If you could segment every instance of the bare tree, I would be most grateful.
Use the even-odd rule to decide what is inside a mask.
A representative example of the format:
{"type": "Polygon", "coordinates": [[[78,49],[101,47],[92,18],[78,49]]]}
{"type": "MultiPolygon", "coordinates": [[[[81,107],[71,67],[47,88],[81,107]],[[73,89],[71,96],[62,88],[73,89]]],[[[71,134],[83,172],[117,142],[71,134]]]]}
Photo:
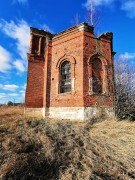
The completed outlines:
{"type": "Polygon", "coordinates": [[[130,119],[134,119],[135,121],[135,67],[130,64],[131,63],[127,63],[125,59],[117,59],[115,63],[115,89],[116,93],[115,100],[115,104],[116,116],[121,119],[129,118],[130,119]]]}
{"type": "Polygon", "coordinates": [[[80,21],[80,15],[77,13],[71,23],[72,23],[73,26],[75,26],[79,25],[80,21]]]}
{"type": "Polygon", "coordinates": [[[95,27],[95,32],[98,37],[99,34],[99,28],[101,19],[100,18],[100,12],[98,8],[94,6],[93,0],[91,0],[90,3],[89,7],[87,11],[86,18],[86,22],[90,25],[95,27]]]}

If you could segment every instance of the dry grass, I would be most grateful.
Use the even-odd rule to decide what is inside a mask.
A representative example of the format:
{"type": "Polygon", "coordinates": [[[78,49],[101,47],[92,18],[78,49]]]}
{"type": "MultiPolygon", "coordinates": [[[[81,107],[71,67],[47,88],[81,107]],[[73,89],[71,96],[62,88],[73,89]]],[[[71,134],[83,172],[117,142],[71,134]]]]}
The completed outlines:
{"type": "Polygon", "coordinates": [[[0,106],[0,117],[5,116],[3,117],[10,115],[10,116],[15,115],[22,115],[24,110],[25,109],[21,106],[0,106]]]}
{"type": "Polygon", "coordinates": [[[4,116],[4,112],[0,111],[0,160],[0,179],[4,180],[8,179],[12,180],[16,179],[20,180],[21,179],[53,180],[57,179],[62,180],[113,180],[126,180],[135,179],[134,169],[135,165],[133,160],[134,150],[130,150],[134,142],[133,132],[135,127],[135,123],[126,122],[106,121],[92,125],[89,123],[76,123],[61,121],[38,120],[34,118],[25,118],[22,114],[24,109],[18,108],[18,112],[10,109],[8,114],[8,109],[5,110],[5,119],[4,116]],[[130,143],[129,136],[133,138],[130,143]],[[127,146],[123,145],[124,141],[127,146]]]}
{"type": "Polygon", "coordinates": [[[5,120],[12,120],[17,119],[23,116],[24,112],[24,108],[21,106],[0,106],[0,118],[2,121],[3,122],[5,120]]]}
{"type": "Polygon", "coordinates": [[[133,171],[135,176],[135,122],[129,121],[122,121],[110,120],[106,120],[106,121],[99,123],[93,125],[91,130],[90,132],[90,136],[94,141],[99,142],[107,148],[109,149],[109,152],[111,156],[112,157],[118,161],[121,161],[124,165],[129,171],[133,171]]]}

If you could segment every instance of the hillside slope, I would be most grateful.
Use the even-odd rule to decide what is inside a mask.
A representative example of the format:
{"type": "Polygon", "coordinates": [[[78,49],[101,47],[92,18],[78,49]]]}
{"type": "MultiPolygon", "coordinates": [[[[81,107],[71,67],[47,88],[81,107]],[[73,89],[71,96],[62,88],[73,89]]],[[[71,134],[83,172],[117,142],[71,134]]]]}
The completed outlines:
{"type": "Polygon", "coordinates": [[[28,179],[53,180],[57,179],[62,180],[103,180],[126,180],[135,179],[135,164],[134,160],[135,154],[134,148],[135,138],[134,133],[135,123],[127,122],[118,122],[111,120],[106,121],[92,125],[89,123],[74,123],[66,121],[39,120],[35,118],[24,118],[22,109],[15,109],[5,109],[0,109],[0,159],[0,172],[2,180],[9,179],[28,179]]]}
{"type": "Polygon", "coordinates": [[[122,163],[128,171],[133,173],[135,179],[135,122],[129,121],[119,121],[111,120],[107,120],[100,123],[94,124],[91,129],[90,134],[91,139],[97,142],[98,143],[102,144],[109,153],[111,157],[117,161],[122,163]]]}

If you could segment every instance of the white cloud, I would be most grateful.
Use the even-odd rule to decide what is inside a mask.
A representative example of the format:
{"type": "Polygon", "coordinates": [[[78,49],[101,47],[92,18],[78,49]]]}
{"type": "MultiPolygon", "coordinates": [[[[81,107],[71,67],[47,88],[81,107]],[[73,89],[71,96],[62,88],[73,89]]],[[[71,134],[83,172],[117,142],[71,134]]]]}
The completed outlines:
{"type": "Polygon", "coordinates": [[[124,1],[122,1],[121,9],[125,11],[126,11],[128,17],[133,18],[135,17],[135,0],[128,0],[126,1],[122,2],[124,1]]]}
{"type": "Polygon", "coordinates": [[[22,72],[22,73],[26,70],[25,65],[23,61],[24,60],[17,60],[13,62],[14,67],[20,72],[22,72]]]}
{"type": "Polygon", "coordinates": [[[18,91],[21,93],[22,93],[26,92],[23,90],[18,91]]]}
{"type": "Polygon", "coordinates": [[[119,58],[125,60],[131,60],[135,58],[135,53],[130,53],[126,52],[124,53],[119,55],[119,58]]]}
{"type": "Polygon", "coordinates": [[[27,0],[18,0],[19,3],[27,3],[27,0]]]}
{"type": "Polygon", "coordinates": [[[20,92],[23,99],[25,98],[25,90],[21,90],[20,92]]]}
{"type": "Polygon", "coordinates": [[[12,61],[11,55],[8,51],[1,46],[0,47],[0,72],[5,72],[10,69],[11,69],[12,65],[11,67],[11,59],[12,61]]]}
{"type": "Polygon", "coordinates": [[[24,86],[20,86],[13,84],[6,84],[4,85],[0,84],[0,88],[1,90],[5,90],[5,92],[1,92],[0,93],[0,103],[8,104],[7,103],[8,101],[12,101],[13,103],[13,101],[18,102],[24,102],[25,96],[25,90],[26,84],[22,85],[24,86]],[[6,92],[7,91],[12,91],[10,92],[6,92]],[[15,91],[18,90],[20,91],[15,91]]]}
{"type": "Polygon", "coordinates": [[[109,5],[115,1],[116,0],[96,0],[90,1],[92,0],[87,0],[85,4],[83,5],[88,9],[90,9],[90,5],[92,1],[94,7],[95,6],[102,6],[100,5],[104,6],[109,5]]]}
{"type": "Polygon", "coordinates": [[[25,91],[26,88],[26,82],[22,87],[25,91]]]}
{"type": "Polygon", "coordinates": [[[0,93],[0,99],[5,99],[7,97],[6,93],[0,93]]]}
{"type": "MultiPolygon", "coordinates": [[[[18,23],[16,23],[13,21],[8,22],[4,20],[0,20],[0,27],[3,32],[8,36],[16,41],[15,45],[16,45],[17,50],[16,51],[17,53],[20,57],[20,59],[16,59],[15,61],[12,61],[13,66],[20,72],[22,73],[26,70],[27,64],[27,60],[26,62],[27,57],[27,53],[29,49],[30,37],[30,28],[26,21],[22,20],[18,21],[18,23]]],[[[11,68],[11,65],[9,65],[9,60],[11,60],[11,55],[5,50],[1,47],[0,50],[0,59],[1,61],[2,57],[6,57],[5,58],[4,60],[0,62],[0,70],[4,72],[6,70],[11,68]],[[5,63],[2,62],[4,61],[5,63]],[[2,54],[1,52],[2,50],[2,54]],[[7,58],[8,57],[10,58],[7,58]]]]}
{"type": "Polygon", "coordinates": [[[17,3],[16,2],[23,4],[27,4],[28,2],[28,0],[13,0],[13,3],[17,3]]]}
{"type": "Polygon", "coordinates": [[[126,12],[128,17],[131,18],[135,18],[135,0],[87,0],[86,1],[84,5],[87,9],[91,9],[90,8],[91,1],[93,3],[93,7],[102,6],[109,6],[110,8],[110,4],[111,6],[114,2],[117,3],[118,1],[120,2],[120,6],[121,10],[125,11],[126,12]]]}
{"type": "Polygon", "coordinates": [[[8,84],[4,85],[0,84],[0,89],[14,92],[15,91],[19,88],[19,86],[14,84],[8,84]]]}
{"type": "Polygon", "coordinates": [[[26,21],[22,20],[21,20],[17,23],[16,23],[13,21],[8,22],[4,20],[1,20],[0,25],[1,28],[4,33],[13,39],[16,40],[16,44],[18,52],[18,53],[23,60],[26,60],[27,56],[28,48],[29,50],[30,36],[30,30],[29,26],[26,21]]]}
{"type": "Polygon", "coordinates": [[[12,97],[16,97],[20,95],[16,93],[10,93],[12,94],[7,94],[12,97]]]}
{"type": "Polygon", "coordinates": [[[23,95],[20,96],[20,94],[14,93],[8,93],[10,94],[6,93],[0,93],[0,103],[5,104],[9,103],[8,102],[8,101],[12,101],[12,102],[16,100],[19,102],[22,102],[23,97],[21,96],[23,95]],[[21,98],[19,101],[19,97],[22,97],[21,98]]]}
{"type": "Polygon", "coordinates": [[[20,90],[21,95],[24,100],[25,97],[25,93],[26,87],[26,83],[22,86],[22,90],[20,90]]]}
{"type": "Polygon", "coordinates": [[[50,27],[45,24],[41,25],[40,24],[40,28],[45,31],[47,31],[53,33],[55,32],[50,28],[50,27]]]}

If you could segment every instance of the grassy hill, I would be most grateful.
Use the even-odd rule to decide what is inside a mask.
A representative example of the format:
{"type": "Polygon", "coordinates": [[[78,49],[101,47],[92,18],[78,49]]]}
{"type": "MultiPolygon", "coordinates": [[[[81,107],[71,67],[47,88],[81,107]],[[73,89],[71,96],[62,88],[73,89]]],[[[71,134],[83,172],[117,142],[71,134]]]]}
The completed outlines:
{"type": "Polygon", "coordinates": [[[57,179],[62,180],[110,180],[126,180],[135,179],[135,122],[121,121],[118,122],[112,119],[105,120],[101,122],[93,124],[89,122],[80,123],[76,122],[62,121],[46,120],[29,117],[29,118],[24,117],[23,112],[23,108],[17,107],[8,107],[6,108],[0,107],[0,179],[4,180],[7,179],[13,180],[28,179],[53,180],[57,179]]]}

